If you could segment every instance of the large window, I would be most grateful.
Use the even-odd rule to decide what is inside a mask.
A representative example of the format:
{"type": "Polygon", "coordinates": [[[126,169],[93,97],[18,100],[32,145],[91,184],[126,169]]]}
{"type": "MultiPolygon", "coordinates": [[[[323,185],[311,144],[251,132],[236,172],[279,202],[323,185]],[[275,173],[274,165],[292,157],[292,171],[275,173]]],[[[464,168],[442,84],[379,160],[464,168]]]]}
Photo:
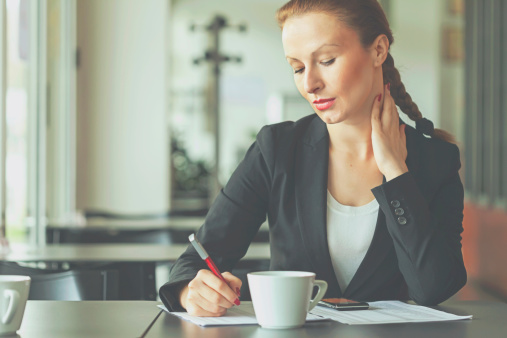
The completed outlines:
{"type": "Polygon", "coordinates": [[[26,237],[26,230],[28,203],[27,169],[28,163],[28,120],[30,67],[29,62],[29,10],[27,1],[13,0],[7,0],[5,16],[6,22],[6,38],[5,44],[6,66],[5,110],[6,126],[5,132],[6,152],[5,157],[6,173],[6,211],[7,237],[12,241],[24,241],[26,237]]]}
{"type": "Polygon", "coordinates": [[[41,243],[45,242],[45,227],[48,218],[60,220],[68,216],[74,208],[75,142],[75,94],[75,0],[2,0],[2,17],[5,21],[5,33],[1,38],[2,54],[5,59],[1,74],[6,87],[1,89],[6,101],[1,117],[5,120],[5,128],[0,133],[6,151],[1,153],[2,173],[5,164],[5,183],[0,189],[1,197],[5,196],[5,235],[10,242],[24,242],[41,243]]]}

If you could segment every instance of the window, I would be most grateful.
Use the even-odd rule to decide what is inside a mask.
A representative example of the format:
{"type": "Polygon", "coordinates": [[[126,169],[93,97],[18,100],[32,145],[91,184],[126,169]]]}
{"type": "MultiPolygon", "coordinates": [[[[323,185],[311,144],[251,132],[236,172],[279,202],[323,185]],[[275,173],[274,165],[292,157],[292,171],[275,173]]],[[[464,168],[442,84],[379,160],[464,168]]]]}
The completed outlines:
{"type": "Polygon", "coordinates": [[[10,241],[18,242],[26,240],[26,226],[28,203],[27,169],[28,165],[28,123],[30,66],[29,61],[29,13],[28,2],[17,0],[7,0],[5,16],[6,21],[5,50],[6,61],[5,116],[6,127],[5,132],[6,151],[5,158],[5,170],[6,224],[8,225],[6,234],[10,241]]]}
{"type": "MultiPolygon", "coordinates": [[[[0,132],[0,140],[5,143],[5,153],[0,156],[5,162],[5,187],[0,186],[0,193],[5,194],[5,211],[6,237],[11,242],[45,243],[45,227],[48,218],[55,218],[59,220],[70,215],[74,207],[75,193],[73,181],[75,173],[75,108],[74,81],[75,75],[75,1],[45,0],[2,0],[2,18],[6,21],[4,38],[1,44],[5,61],[1,74],[6,88],[1,88],[5,98],[5,109],[0,116],[5,117],[5,133],[0,132]]],[[[1,178],[4,172],[0,170],[1,178]]]]}

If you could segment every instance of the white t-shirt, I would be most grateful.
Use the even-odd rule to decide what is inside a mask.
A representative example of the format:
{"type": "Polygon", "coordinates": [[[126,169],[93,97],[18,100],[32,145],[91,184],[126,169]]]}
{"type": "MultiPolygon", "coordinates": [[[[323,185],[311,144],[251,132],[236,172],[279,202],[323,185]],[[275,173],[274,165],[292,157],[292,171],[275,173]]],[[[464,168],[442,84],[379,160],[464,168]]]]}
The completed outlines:
{"type": "Polygon", "coordinates": [[[340,204],[328,191],[327,194],[327,240],[334,271],[342,292],[346,289],[364,258],[373,238],[379,209],[379,205],[376,199],[365,205],[357,207],[340,204]]]}

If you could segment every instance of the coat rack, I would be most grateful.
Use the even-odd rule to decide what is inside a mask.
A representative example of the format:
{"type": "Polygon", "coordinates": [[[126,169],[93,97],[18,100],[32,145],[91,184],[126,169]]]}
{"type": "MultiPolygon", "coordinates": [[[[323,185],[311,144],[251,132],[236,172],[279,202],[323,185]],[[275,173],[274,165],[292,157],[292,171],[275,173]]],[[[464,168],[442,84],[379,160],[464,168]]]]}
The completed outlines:
{"type": "Polygon", "coordinates": [[[209,93],[207,100],[209,126],[215,141],[215,161],[211,176],[210,193],[210,204],[220,192],[221,186],[218,179],[218,175],[220,154],[220,85],[221,65],[226,62],[232,62],[239,63],[242,61],[241,57],[224,55],[220,51],[220,34],[223,29],[230,28],[238,30],[240,32],[246,32],[246,25],[242,24],[238,25],[230,25],[225,17],[217,14],[208,25],[200,26],[194,24],[190,26],[191,31],[203,30],[208,32],[208,47],[203,56],[193,60],[195,66],[205,62],[209,65],[208,88],[209,93]]]}

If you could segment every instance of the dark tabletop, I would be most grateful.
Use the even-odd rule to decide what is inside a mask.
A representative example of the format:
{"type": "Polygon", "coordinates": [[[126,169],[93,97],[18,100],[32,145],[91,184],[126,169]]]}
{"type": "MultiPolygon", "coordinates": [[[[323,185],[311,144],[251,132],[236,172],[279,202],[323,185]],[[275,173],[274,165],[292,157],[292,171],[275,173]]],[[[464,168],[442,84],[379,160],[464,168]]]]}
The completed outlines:
{"type": "Polygon", "coordinates": [[[356,337],[388,337],[433,338],[442,337],[449,338],[468,337],[472,338],[507,337],[507,304],[498,302],[478,301],[448,301],[434,308],[458,315],[473,315],[473,319],[468,320],[441,322],[371,325],[349,325],[331,321],[310,323],[299,329],[287,330],[271,330],[263,329],[258,326],[239,326],[203,328],[189,322],[181,320],[174,316],[164,313],[157,319],[148,333],[146,337],[207,337],[226,338],[230,337],[281,338],[304,338],[327,337],[339,338],[356,337]]]}
{"type": "Polygon", "coordinates": [[[160,311],[155,301],[28,301],[20,330],[18,331],[18,335],[23,338],[79,338],[84,337],[89,338],[140,337],[156,318],[160,311]]]}

